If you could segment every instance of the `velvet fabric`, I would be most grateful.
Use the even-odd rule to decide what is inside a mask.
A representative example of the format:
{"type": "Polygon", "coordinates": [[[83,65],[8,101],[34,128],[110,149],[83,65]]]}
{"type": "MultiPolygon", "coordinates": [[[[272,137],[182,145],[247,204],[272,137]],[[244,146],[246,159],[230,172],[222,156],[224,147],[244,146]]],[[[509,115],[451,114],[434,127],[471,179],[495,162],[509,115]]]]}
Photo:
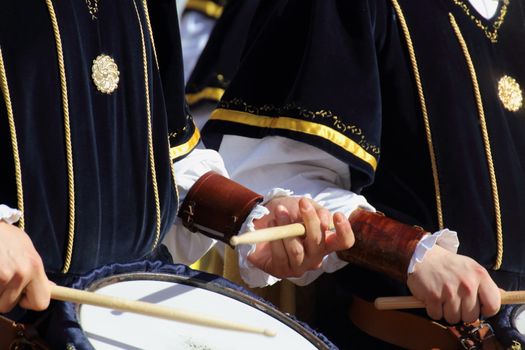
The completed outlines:
{"type": "MultiPolygon", "coordinates": [[[[13,111],[21,167],[25,228],[43,259],[47,273],[56,273],[62,269],[65,257],[69,218],[68,202],[73,196],[75,201],[75,236],[70,273],[79,274],[108,263],[132,261],[144,257],[152,251],[156,233],[156,213],[148,141],[148,107],[151,112],[152,141],[161,213],[160,240],[172,224],[177,208],[177,200],[171,171],[170,148],[186,143],[194,133],[194,126],[184,102],[181,52],[175,1],[165,0],[149,1],[152,34],[142,1],[129,0],[100,1],[96,19],[92,18],[84,0],[52,1],[62,43],[69,112],[74,180],[74,196],[68,190],[65,126],[56,42],[50,14],[45,1],[2,2],[0,6],[0,42],[13,111]],[[98,91],[91,78],[92,61],[102,53],[114,58],[120,72],[118,88],[110,95],[98,91]],[[142,39],[145,47],[146,63],[143,58],[142,39]]],[[[0,202],[15,208],[19,207],[16,194],[14,155],[6,107],[7,97],[0,99],[0,139],[3,160],[0,164],[0,202]]]]}
{"type": "MultiPolygon", "coordinates": [[[[141,272],[160,273],[189,277],[193,280],[223,289],[230,289],[241,292],[254,300],[260,301],[273,308],[275,307],[242,287],[218,276],[194,270],[184,265],[179,265],[167,264],[160,261],[143,261],[129,264],[112,264],[96,269],[85,275],[78,278],[72,282],[71,287],[78,289],[86,289],[92,284],[104,278],[121,274],[141,272]]],[[[56,302],[49,323],[48,333],[47,337],[53,349],[65,349],[68,344],[73,344],[77,350],[92,350],[93,348],[86,337],[79,322],[75,303],[56,302]]],[[[338,349],[325,336],[312,329],[306,324],[297,320],[294,316],[289,316],[292,321],[299,324],[309,332],[318,337],[321,342],[325,344],[327,349],[338,349]]]]}
{"type": "MultiPolygon", "coordinates": [[[[318,124],[341,133],[372,155],[377,162],[379,156],[380,118],[380,88],[378,78],[375,39],[372,29],[378,27],[378,33],[385,24],[362,13],[368,5],[360,1],[268,1],[261,3],[252,21],[246,52],[242,58],[240,67],[220,103],[219,108],[269,117],[277,122],[290,118],[318,124]],[[345,88],[350,85],[358,87],[350,92],[345,88]]],[[[373,167],[334,143],[313,133],[298,132],[289,128],[261,127],[214,120],[213,116],[203,130],[206,146],[218,147],[221,134],[234,134],[260,138],[275,135],[288,137],[313,144],[350,163],[353,169],[352,180],[354,190],[358,191],[373,180],[373,167]]],[[[370,2],[371,7],[376,8],[376,2],[370,2]]]]}
{"type": "MultiPolygon", "coordinates": [[[[258,0],[229,0],[225,6],[223,13],[216,23],[210,35],[210,37],[191,74],[186,85],[186,94],[197,94],[207,88],[211,88],[226,89],[229,83],[234,75],[239,64],[244,50],[249,43],[246,42],[250,26],[256,9],[261,1],[258,0]]],[[[220,100],[210,96],[206,95],[194,101],[188,100],[193,106],[204,101],[216,103],[220,100]]]]}
{"type": "MultiPolygon", "coordinates": [[[[219,106],[223,114],[241,112],[256,121],[261,116],[273,118],[275,123],[285,117],[301,122],[313,122],[342,132],[372,154],[381,147],[381,157],[376,171],[353,153],[345,150],[321,135],[300,132],[286,127],[259,126],[235,120],[212,119],[204,128],[204,139],[208,146],[217,147],[224,133],[258,138],[273,135],[285,136],[317,146],[349,164],[353,190],[364,194],[375,207],[389,216],[410,224],[418,224],[430,232],[438,229],[436,197],[426,130],[413,68],[399,18],[390,1],[282,0],[265,2],[255,15],[247,49],[237,73],[219,106]]],[[[498,80],[505,75],[512,76],[522,87],[525,82],[524,54],[525,10],[523,2],[510,0],[498,32],[498,43],[491,42],[477,20],[490,31],[504,10],[502,4],[493,20],[483,20],[466,1],[437,0],[429,2],[402,1],[400,3],[413,44],[430,124],[431,142],[436,159],[444,226],[459,232],[460,243],[459,253],[471,256],[489,269],[494,265],[496,256],[496,219],[485,145],[489,145],[493,157],[502,216],[504,252],[502,269],[492,273],[502,288],[520,288],[521,275],[525,270],[525,242],[521,237],[525,224],[524,208],[525,204],[525,144],[525,107],[513,112],[506,109],[498,96],[498,80]],[[453,15],[468,46],[479,85],[488,132],[489,141],[484,143],[473,84],[464,53],[449,19],[449,14],[453,15]],[[507,278],[514,274],[513,283],[507,278]]]]}

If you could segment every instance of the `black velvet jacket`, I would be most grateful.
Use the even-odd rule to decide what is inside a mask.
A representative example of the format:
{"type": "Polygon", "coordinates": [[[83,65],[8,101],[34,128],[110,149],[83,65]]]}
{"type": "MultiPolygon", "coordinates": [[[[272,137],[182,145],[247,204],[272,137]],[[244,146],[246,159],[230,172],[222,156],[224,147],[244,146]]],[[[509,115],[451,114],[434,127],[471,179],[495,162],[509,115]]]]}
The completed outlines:
{"type": "MultiPolygon", "coordinates": [[[[525,83],[525,4],[519,0],[503,0],[493,20],[486,20],[465,0],[412,1],[408,0],[280,0],[261,3],[248,41],[250,46],[234,79],[204,130],[206,145],[217,146],[225,133],[259,138],[272,135],[285,136],[314,145],[347,162],[351,170],[352,190],[363,193],[373,205],[388,215],[408,223],[421,225],[431,232],[445,226],[459,233],[461,253],[471,256],[488,268],[501,268],[492,274],[502,288],[524,288],[522,275],[525,271],[525,181],[525,108],[522,101],[522,88],[525,83]]],[[[383,289],[380,294],[393,293],[383,289]]]]}
{"type": "Polygon", "coordinates": [[[177,198],[170,161],[188,153],[197,142],[199,136],[186,109],[184,101],[180,41],[174,0],[157,0],[149,2],[149,14],[145,1],[131,0],[99,1],[98,11],[90,10],[84,0],[57,1],[49,0],[0,1],[0,36],[2,87],[0,102],[0,147],[2,158],[0,165],[0,203],[23,210],[23,227],[30,236],[50,273],[63,272],[80,273],[111,262],[125,262],[139,259],[152,251],[174,220],[177,207],[177,198]],[[111,94],[99,92],[91,76],[94,59],[103,53],[114,60],[120,72],[118,86],[111,94]]]}

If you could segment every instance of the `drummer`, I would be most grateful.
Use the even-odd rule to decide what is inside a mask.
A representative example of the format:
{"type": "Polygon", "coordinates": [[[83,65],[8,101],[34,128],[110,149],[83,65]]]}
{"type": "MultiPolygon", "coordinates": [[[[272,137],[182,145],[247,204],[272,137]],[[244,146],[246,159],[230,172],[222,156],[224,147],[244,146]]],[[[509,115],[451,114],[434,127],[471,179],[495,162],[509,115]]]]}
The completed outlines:
{"type": "MultiPolygon", "coordinates": [[[[266,1],[251,23],[262,24],[262,30],[252,31],[241,66],[203,132],[206,145],[220,150],[234,179],[258,191],[266,190],[265,178],[302,195],[308,194],[332,210],[341,210],[348,214],[355,208],[348,201],[361,193],[377,209],[402,222],[423,227],[436,233],[420,244],[421,250],[401,284],[369,271],[349,266],[341,271],[336,288],[343,287],[349,292],[334,303],[332,293],[325,293],[324,305],[334,304],[345,320],[347,311],[342,305],[354,294],[370,300],[379,295],[398,295],[410,292],[425,303],[428,316],[454,323],[494,315],[500,306],[498,286],[505,289],[523,289],[525,241],[521,238],[525,217],[518,214],[525,203],[523,180],[525,116],[522,87],[525,82],[525,71],[520,59],[525,52],[522,2],[482,0],[414,2],[410,1],[266,1]],[[458,254],[454,245],[446,227],[457,231],[461,243],[458,254]]],[[[367,324],[358,324],[365,331],[382,340],[373,339],[362,332],[351,338],[348,327],[334,326],[340,330],[337,340],[351,348],[390,348],[392,336],[403,323],[392,318],[389,326],[381,329],[373,316],[367,324]]],[[[297,282],[309,283],[320,274],[308,273],[297,282]]],[[[409,335],[394,345],[412,348],[409,335]]],[[[253,286],[270,281],[245,278],[253,286]]],[[[342,263],[326,264],[325,270],[340,268],[342,263]]],[[[328,323],[331,314],[321,320],[328,323]]]]}
{"type": "Polygon", "coordinates": [[[289,196],[288,191],[276,189],[262,196],[227,179],[227,173],[218,154],[210,150],[196,150],[200,135],[185,104],[179,34],[175,1],[135,1],[77,0],[65,2],[43,0],[34,2],[7,2],[0,5],[0,77],[2,97],[0,101],[0,140],[2,153],[0,203],[0,312],[7,312],[18,304],[25,309],[42,310],[48,307],[50,300],[50,280],[66,285],[71,278],[107,264],[162,258],[170,260],[160,242],[170,234],[178,247],[171,252],[174,261],[188,264],[199,258],[216,242],[212,237],[218,232],[228,237],[251,226],[261,228],[271,225],[288,213],[308,227],[308,239],[292,239],[276,251],[265,245],[254,255],[261,257],[260,267],[280,277],[298,276],[320,264],[325,254],[349,248],[353,242],[353,233],[345,217],[340,214],[332,217],[337,231],[324,239],[331,215],[311,200],[289,196]],[[299,258],[290,253],[302,248],[308,244],[308,251],[299,258]],[[190,231],[204,231],[208,237],[190,231]],[[177,210],[184,199],[184,210],[177,210]]]}

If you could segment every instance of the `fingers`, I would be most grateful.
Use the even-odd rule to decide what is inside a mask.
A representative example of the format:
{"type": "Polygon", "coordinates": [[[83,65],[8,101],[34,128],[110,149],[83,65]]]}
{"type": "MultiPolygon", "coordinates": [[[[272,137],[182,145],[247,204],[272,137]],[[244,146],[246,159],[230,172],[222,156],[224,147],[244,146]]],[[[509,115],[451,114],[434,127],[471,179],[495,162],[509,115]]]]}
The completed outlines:
{"type": "MultiPolygon", "coordinates": [[[[296,271],[301,265],[303,263],[305,254],[303,246],[300,240],[296,238],[289,238],[274,242],[275,246],[274,248],[276,253],[287,258],[288,264],[287,264],[291,271],[296,271]]],[[[276,222],[278,226],[286,225],[291,223],[291,219],[286,208],[282,206],[278,206],[276,210],[276,222]]]]}
{"type": "Polygon", "coordinates": [[[355,241],[355,237],[352,230],[351,226],[347,218],[341,213],[336,213],[333,218],[335,229],[335,233],[331,232],[326,235],[326,251],[331,252],[345,250],[350,248],[354,245],[355,241]]]}
{"type": "Polygon", "coordinates": [[[20,301],[22,306],[28,309],[39,310],[45,309],[48,306],[50,298],[50,287],[49,282],[45,273],[42,260],[33,245],[29,237],[26,233],[15,226],[0,221],[0,262],[0,313],[8,312],[20,301]]]}
{"type": "Polygon", "coordinates": [[[271,254],[271,259],[269,268],[274,276],[279,277],[286,276],[287,271],[289,271],[291,267],[290,266],[288,256],[285,249],[284,245],[283,240],[276,240],[269,243],[271,254]]]}
{"type": "Polygon", "coordinates": [[[320,245],[323,245],[322,249],[324,249],[324,231],[328,229],[329,226],[330,216],[326,209],[319,209],[319,214],[307,199],[304,198],[299,201],[299,206],[302,217],[307,233],[304,241],[305,249],[308,253],[312,253],[318,250],[320,245]]]}
{"type": "Polygon", "coordinates": [[[449,294],[445,298],[445,302],[443,305],[443,316],[447,322],[451,324],[455,324],[461,321],[461,306],[462,302],[461,298],[457,296],[453,296],[449,294]]]}
{"type": "Polygon", "coordinates": [[[462,299],[461,304],[461,319],[463,322],[470,323],[475,321],[479,318],[480,312],[480,303],[478,297],[476,293],[470,293],[462,299]]]}
{"type": "Polygon", "coordinates": [[[424,301],[426,308],[427,313],[429,317],[435,320],[439,320],[443,319],[444,314],[443,313],[443,301],[440,293],[438,293],[435,289],[431,289],[423,293],[423,296],[415,296],[419,299],[424,301]]]}
{"type": "Polygon", "coordinates": [[[31,280],[29,282],[25,288],[19,303],[24,308],[39,311],[45,310],[49,306],[51,295],[51,286],[52,284],[48,279],[45,273],[40,257],[36,257],[38,260],[33,262],[33,268],[37,275],[31,280]]]}
{"type": "MultiPolygon", "coordinates": [[[[296,271],[300,269],[305,259],[305,254],[303,246],[298,239],[294,238],[290,238],[282,240],[282,244],[285,252],[288,258],[288,265],[292,271],[296,271]]],[[[299,276],[294,276],[297,277],[299,276]]]]}
{"type": "Polygon", "coordinates": [[[7,282],[3,285],[3,289],[0,295],[0,312],[5,313],[11,311],[16,305],[27,282],[24,275],[20,273],[13,271],[13,274],[9,277],[7,282]]]}
{"type": "Polygon", "coordinates": [[[441,302],[438,302],[434,301],[432,302],[428,302],[426,305],[426,310],[429,317],[435,320],[441,320],[443,317],[443,307],[441,302]]]}
{"type": "Polygon", "coordinates": [[[25,292],[22,296],[19,303],[21,307],[38,311],[46,310],[50,303],[50,284],[46,281],[40,280],[38,281],[33,281],[28,284],[25,290],[25,292]]]}
{"type": "Polygon", "coordinates": [[[499,310],[501,306],[501,294],[500,290],[493,280],[491,279],[486,270],[484,270],[484,275],[485,277],[480,285],[478,292],[481,314],[485,317],[490,317],[495,315],[499,310]]]}
{"type": "Polygon", "coordinates": [[[10,312],[19,302],[22,307],[27,309],[38,310],[43,310],[48,307],[50,300],[50,287],[49,282],[45,274],[42,263],[39,256],[29,257],[22,265],[18,266],[16,270],[13,270],[7,282],[3,285],[3,289],[0,295],[0,312],[10,312]]]}
{"type": "Polygon", "coordinates": [[[501,299],[500,291],[485,269],[478,263],[469,257],[449,252],[437,245],[427,252],[422,262],[417,264],[415,271],[408,276],[407,284],[414,296],[420,300],[424,301],[428,315],[435,320],[443,319],[452,324],[462,322],[470,323],[479,318],[480,314],[486,317],[493,316],[499,310],[501,299]]]}

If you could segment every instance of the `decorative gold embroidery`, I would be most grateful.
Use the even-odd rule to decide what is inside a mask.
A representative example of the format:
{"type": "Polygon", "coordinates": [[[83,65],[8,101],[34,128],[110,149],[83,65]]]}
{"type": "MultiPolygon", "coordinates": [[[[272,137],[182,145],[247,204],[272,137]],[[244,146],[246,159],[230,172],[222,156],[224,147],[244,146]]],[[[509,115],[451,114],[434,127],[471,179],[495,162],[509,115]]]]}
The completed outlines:
{"type": "Polygon", "coordinates": [[[191,151],[197,145],[200,140],[200,134],[199,130],[195,127],[195,131],[191,137],[186,143],[170,148],[170,158],[173,160],[184,155],[185,155],[191,151]]]}
{"type": "Polygon", "coordinates": [[[113,59],[107,55],[101,54],[93,61],[92,68],[92,78],[95,85],[99,91],[106,94],[110,94],[116,90],[118,86],[120,73],[117,65],[113,59]]]}
{"type": "Polygon", "coordinates": [[[178,141],[176,141],[177,136],[181,133],[184,133],[188,128],[190,124],[194,125],[193,119],[191,115],[187,114],[186,117],[186,124],[182,129],[168,133],[168,138],[170,145],[178,141]]]}
{"type": "Polygon", "coordinates": [[[75,345],[71,343],[67,343],[66,346],[66,350],[76,350],[76,349],[75,345]]]}
{"type": "Polygon", "coordinates": [[[97,17],[99,6],[98,0],[85,0],[87,6],[90,14],[93,20],[96,20],[97,18],[97,17]]]}
{"type": "Polygon", "coordinates": [[[219,109],[214,110],[210,118],[212,120],[219,120],[257,127],[265,129],[270,128],[276,130],[280,129],[298,132],[322,138],[340,147],[360,159],[369,164],[371,168],[375,171],[377,166],[378,157],[371,154],[349,137],[336,130],[332,127],[321,124],[317,122],[307,121],[301,119],[282,116],[276,117],[267,116],[234,110],[223,109],[219,109]]]}
{"type": "Polygon", "coordinates": [[[504,22],[510,0],[503,0],[503,5],[502,3],[500,13],[499,15],[492,25],[492,30],[486,25],[478,18],[472,14],[468,6],[461,0],[453,0],[455,4],[461,8],[464,12],[485,34],[489,40],[493,43],[497,43],[498,39],[498,32],[504,22]]]}
{"type": "Polygon", "coordinates": [[[501,267],[503,258],[503,237],[502,218],[501,214],[499,196],[496,173],[492,153],[490,139],[484,111],[483,103],[475,67],[470,54],[468,47],[454,16],[449,12],[449,19],[465,57],[466,64],[471,77],[474,95],[478,111],[481,131],[484,146],[487,160],[487,166],[490,179],[492,193],[493,199],[497,241],[497,251],[496,260],[493,269],[498,271],[501,267]]]}
{"type": "Polygon", "coordinates": [[[509,350],[520,350],[522,349],[521,344],[517,341],[513,340],[513,343],[510,348],[507,349],[509,350]]]}
{"type": "Polygon", "coordinates": [[[288,104],[282,107],[278,108],[272,105],[253,106],[248,104],[241,99],[237,98],[228,101],[221,101],[218,108],[224,109],[238,111],[256,115],[267,116],[271,116],[276,115],[280,117],[286,117],[290,115],[298,116],[305,119],[317,122],[317,119],[327,120],[338,132],[348,135],[350,134],[357,138],[357,142],[361,148],[368,152],[372,153],[377,156],[380,154],[380,147],[372,144],[367,141],[362,129],[354,125],[343,122],[340,117],[327,110],[312,111],[293,103],[288,104]]]}
{"type": "Polygon", "coordinates": [[[512,112],[516,112],[522,107],[523,101],[523,97],[521,88],[517,81],[513,78],[509,76],[505,75],[499,80],[498,85],[498,95],[504,107],[508,110],[512,112]]]}

